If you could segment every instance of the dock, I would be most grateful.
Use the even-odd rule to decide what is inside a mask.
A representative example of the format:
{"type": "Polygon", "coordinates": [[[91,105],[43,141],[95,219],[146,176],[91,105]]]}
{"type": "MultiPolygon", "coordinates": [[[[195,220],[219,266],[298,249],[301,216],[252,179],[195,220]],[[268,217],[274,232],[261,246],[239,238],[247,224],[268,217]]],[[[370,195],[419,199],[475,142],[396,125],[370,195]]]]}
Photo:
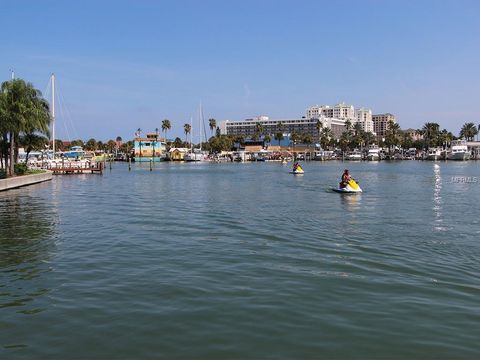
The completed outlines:
{"type": "Polygon", "coordinates": [[[61,175],[82,174],[86,173],[95,174],[103,174],[104,164],[103,162],[61,162],[59,163],[53,163],[46,167],[55,175],[61,175]]]}

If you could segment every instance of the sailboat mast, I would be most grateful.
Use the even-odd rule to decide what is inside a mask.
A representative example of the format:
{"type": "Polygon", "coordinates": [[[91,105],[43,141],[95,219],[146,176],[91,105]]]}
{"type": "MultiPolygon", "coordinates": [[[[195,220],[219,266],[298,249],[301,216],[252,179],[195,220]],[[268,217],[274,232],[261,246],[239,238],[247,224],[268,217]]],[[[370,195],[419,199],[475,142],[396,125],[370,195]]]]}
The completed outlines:
{"type": "Polygon", "coordinates": [[[190,136],[190,142],[191,146],[190,147],[191,149],[190,153],[194,152],[193,151],[193,119],[191,116],[190,121],[190,129],[191,127],[190,136]]]}
{"type": "Polygon", "coordinates": [[[52,141],[53,157],[54,160],[55,156],[55,76],[52,72],[51,78],[52,84],[52,108],[51,112],[52,120],[52,141]]]}
{"type": "Polygon", "coordinates": [[[199,135],[200,149],[200,153],[202,150],[202,126],[201,128],[202,115],[203,111],[202,110],[202,105],[200,101],[200,105],[199,112],[200,110],[199,119],[199,135]]]}

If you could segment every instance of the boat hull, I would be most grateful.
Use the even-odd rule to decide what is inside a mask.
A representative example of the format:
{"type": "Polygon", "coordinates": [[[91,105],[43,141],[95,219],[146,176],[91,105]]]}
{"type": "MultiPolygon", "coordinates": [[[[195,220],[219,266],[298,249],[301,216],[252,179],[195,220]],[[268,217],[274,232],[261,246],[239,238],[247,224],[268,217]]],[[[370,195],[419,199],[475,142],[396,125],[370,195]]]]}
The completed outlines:
{"type": "Polygon", "coordinates": [[[466,152],[457,152],[455,153],[451,153],[448,155],[448,159],[450,160],[465,161],[470,159],[470,153],[466,152]]]}

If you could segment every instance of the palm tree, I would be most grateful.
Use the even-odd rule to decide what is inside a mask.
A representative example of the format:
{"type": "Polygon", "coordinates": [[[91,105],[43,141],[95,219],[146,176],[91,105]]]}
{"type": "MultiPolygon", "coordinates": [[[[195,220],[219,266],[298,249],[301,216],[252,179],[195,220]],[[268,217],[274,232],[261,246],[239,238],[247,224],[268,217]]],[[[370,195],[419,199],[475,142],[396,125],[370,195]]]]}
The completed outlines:
{"type": "Polygon", "coordinates": [[[318,118],[316,124],[316,128],[318,136],[319,142],[320,140],[321,134],[322,128],[323,130],[323,125],[322,120],[321,122],[318,118]]]}
{"type": "Polygon", "coordinates": [[[350,120],[348,118],[345,122],[345,128],[348,133],[351,130],[352,126],[352,124],[350,120]]]}
{"type": "Polygon", "coordinates": [[[392,120],[389,120],[387,124],[386,136],[385,137],[385,142],[389,148],[389,152],[390,152],[392,147],[398,143],[399,139],[399,137],[400,125],[396,123],[392,120]]]}
{"type": "Polygon", "coordinates": [[[152,153],[153,161],[155,161],[155,147],[156,143],[158,140],[158,135],[159,129],[157,128],[155,128],[155,136],[156,134],[155,140],[152,141],[152,153]]]}
{"type": "Polygon", "coordinates": [[[187,143],[187,139],[188,135],[191,131],[191,125],[187,123],[185,124],[184,125],[184,132],[186,137],[185,138],[185,143],[187,143]]]}
{"type": "Polygon", "coordinates": [[[473,122],[469,122],[471,123],[465,123],[462,127],[459,135],[460,135],[461,138],[465,138],[468,141],[473,141],[474,137],[478,134],[479,131],[473,122]]]}
{"type": "Polygon", "coordinates": [[[167,132],[171,129],[171,125],[170,120],[166,119],[165,118],[162,122],[161,128],[164,133],[165,142],[166,142],[167,132]]]}
{"type": "Polygon", "coordinates": [[[265,143],[269,143],[271,142],[271,138],[270,135],[265,135],[263,141],[265,145],[265,143]]]}
{"type": "Polygon", "coordinates": [[[262,135],[264,129],[263,125],[259,122],[257,122],[255,126],[255,133],[257,136],[258,138],[261,134],[262,135]]]}
{"type": "Polygon", "coordinates": [[[213,132],[216,127],[216,120],[213,118],[211,118],[207,121],[209,121],[209,126],[213,137],[213,132]]]}
{"type": "Polygon", "coordinates": [[[333,140],[333,132],[331,128],[326,127],[322,129],[321,135],[320,142],[322,149],[323,149],[327,148],[329,143],[332,138],[333,140]]]}
{"type": "Polygon", "coordinates": [[[142,147],[141,134],[142,130],[143,129],[139,128],[138,127],[137,132],[138,135],[136,135],[140,138],[139,141],[139,156],[141,159],[142,155],[142,147]]]}
{"type": "Polygon", "coordinates": [[[432,145],[436,145],[438,141],[438,139],[439,131],[440,127],[438,123],[430,122],[426,122],[423,126],[421,130],[426,146],[427,150],[432,145]]]}
{"type": "Polygon", "coordinates": [[[281,140],[285,139],[284,138],[283,133],[279,131],[275,134],[274,139],[278,141],[278,145],[280,149],[280,144],[281,140]]]}
{"type": "MultiPolygon", "coordinates": [[[[280,121],[279,123],[278,121],[276,128],[277,126],[277,132],[282,132],[283,134],[284,128],[284,124],[280,121]]],[[[480,128],[480,125],[479,126],[480,128]]]]}
{"type": "Polygon", "coordinates": [[[38,132],[48,134],[48,127],[50,123],[50,117],[48,103],[43,99],[40,91],[34,88],[32,84],[28,83],[21,79],[14,79],[2,83],[0,93],[0,130],[4,143],[8,139],[10,145],[9,156],[5,156],[5,167],[9,169],[9,175],[13,177],[14,171],[14,166],[18,152],[17,142],[21,133],[26,134],[32,134],[38,132]]]}

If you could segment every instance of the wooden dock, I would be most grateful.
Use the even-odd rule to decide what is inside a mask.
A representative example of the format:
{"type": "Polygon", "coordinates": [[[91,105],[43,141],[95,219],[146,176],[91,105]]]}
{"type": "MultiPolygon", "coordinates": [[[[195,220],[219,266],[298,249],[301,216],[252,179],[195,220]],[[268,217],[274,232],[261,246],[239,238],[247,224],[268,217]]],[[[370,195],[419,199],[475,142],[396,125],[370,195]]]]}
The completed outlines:
{"type": "Polygon", "coordinates": [[[66,162],[64,163],[52,164],[47,167],[48,170],[52,171],[54,175],[60,175],[81,174],[87,173],[96,174],[102,174],[103,172],[104,166],[103,162],[87,163],[78,163],[66,162]]]}

